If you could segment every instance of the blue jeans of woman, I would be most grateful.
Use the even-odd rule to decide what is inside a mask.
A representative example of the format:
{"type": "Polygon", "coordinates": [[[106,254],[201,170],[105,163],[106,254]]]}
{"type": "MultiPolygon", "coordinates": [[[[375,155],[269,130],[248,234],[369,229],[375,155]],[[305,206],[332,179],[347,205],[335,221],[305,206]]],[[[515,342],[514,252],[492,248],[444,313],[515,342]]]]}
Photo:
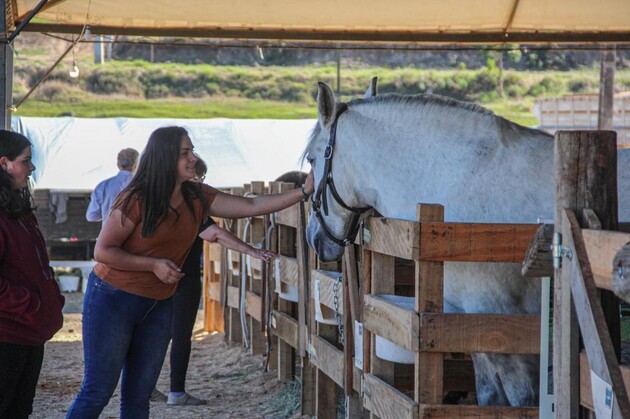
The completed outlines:
{"type": "Polygon", "coordinates": [[[82,419],[97,418],[110,399],[118,383],[122,370],[120,419],[141,419],[149,417],[149,399],[160,373],[170,338],[173,311],[172,298],[164,300],[155,300],[128,293],[112,286],[91,272],[83,304],[83,340],[85,369],[83,382],[79,393],[68,412],[67,419],[82,419]]]}

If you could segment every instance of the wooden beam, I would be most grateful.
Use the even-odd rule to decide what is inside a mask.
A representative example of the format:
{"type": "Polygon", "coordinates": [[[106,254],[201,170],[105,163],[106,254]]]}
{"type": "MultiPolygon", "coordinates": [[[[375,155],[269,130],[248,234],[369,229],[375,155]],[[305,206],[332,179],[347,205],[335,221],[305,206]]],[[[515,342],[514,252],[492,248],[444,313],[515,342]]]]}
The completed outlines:
{"type": "Polygon", "coordinates": [[[290,345],[292,348],[297,349],[299,344],[298,339],[298,322],[286,314],[278,311],[272,311],[272,328],[277,336],[284,342],[290,345]]]}
{"type": "Polygon", "coordinates": [[[309,349],[310,358],[313,363],[339,386],[344,387],[344,355],[342,351],[338,349],[333,345],[317,335],[311,335],[311,346],[309,349]]]}
{"type": "MultiPolygon", "coordinates": [[[[377,43],[393,43],[435,44],[446,43],[457,45],[466,44],[505,44],[505,42],[534,44],[539,43],[613,43],[627,43],[630,38],[630,31],[573,31],[569,32],[549,31],[510,32],[507,38],[504,30],[483,32],[411,31],[379,30],[320,30],[260,28],[249,27],[244,29],[217,27],[195,28],[161,28],[153,26],[145,27],[123,27],[91,24],[91,34],[96,35],[117,35],[209,38],[231,39],[298,40],[319,42],[332,41],[347,41],[377,43]]],[[[80,34],[84,25],[51,23],[32,23],[23,30],[33,32],[71,33],[80,34]]],[[[378,47],[373,44],[372,49],[378,47]]]]}
{"type": "Polygon", "coordinates": [[[297,258],[289,257],[280,255],[278,259],[279,266],[279,270],[281,282],[285,284],[298,288],[298,262],[297,258]]]}
{"type": "Polygon", "coordinates": [[[239,288],[235,286],[228,286],[227,291],[227,303],[228,307],[239,310],[239,302],[240,304],[239,297],[239,288]]]}
{"type": "Polygon", "coordinates": [[[519,407],[497,406],[455,405],[419,405],[419,418],[441,419],[462,418],[489,419],[532,419],[539,418],[539,409],[536,407],[519,407]]]}
{"type": "Polygon", "coordinates": [[[294,205],[278,212],[275,215],[275,222],[282,225],[297,228],[298,214],[298,208],[294,205]]]}
{"type": "Polygon", "coordinates": [[[580,227],[574,213],[570,210],[565,210],[564,217],[562,222],[564,246],[573,251],[572,257],[564,257],[563,262],[563,274],[566,273],[571,280],[571,289],[578,319],[591,371],[611,386],[615,399],[613,405],[613,419],[630,418],[630,402],[617,360],[614,347],[608,329],[588,260],[580,227]]]}
{"type": "Polygon", "coordinates": [[[551,248],[554,229],[554,224],[541,224],[538,227],[531,243],[526,252],[525,260],[524,260],[521,272],[523,276],[528,278],[535,277],[549,277],[553,276],[553,260],[551,248]]]}
{"type": "MultiPolygon", "coordinates": [[[[443,299],[444,263],[432,261],[415,261],[415,279],[414,283],[415,293],[415,312],[420,313],[443,313],[443,299]]],[[[444,391],[443,386],[444,377],[443,364],[443,353],[435,353],[419,352],[415,354],[414,395],[414,400],[419,403],[441,403],[444,391]]],[[[443,205],[418,204],[416,211],[417,219],[420,223],[427,222],[444,222],[444,209],[443,205]]]]}
{"type": "Polygon", "coordinates": [[[420,250],[419,260],[428,261],[492,262],[522,263],[525,257],[526,251],[539,226],[532,224],[488,224],[466,223],[436,223],[421,223],[420,250]]]}
{"type": "Polygon", "coordinates": [[[207,283],[208,289],[208,297],[212,300],[219,302],[220,300],[220,283],[218,282],[209,282],[207,283]]]}
{"type": "MultiPolygon", "coordinates": [[[[617,202],[617,164],[616,133],[611,131],[557,131],[555,135],[554,148],[554,170],[556,198],[554,222],[556,231],[564,235],[566,230],[563,222],[565,209],[571,209],[580,215],[585,208],[591,209],[595,212],[606,230],[616,230],[617,224],[616,214],[617,202]]],[[[579,344],[579,331],[570,283],[571,279],[563,269],[556,269],[554,282],[553,351],[553,377],[557,419],[573,418],[577,417],[579,408],[579,362],[578,358],[579,344]]],[[[620,330],[618,304],[607,305],[606,311],[609,321],[618,323],[613,329],[620,330]]],[[[618,338],[613,338],[614,346],[618,342],[618,338]]]]}
{"type": "Polygon", "coordinates": [[[377,416],[382,419],[418,419],[418,404],[408,397],[377,377],[368,373],[364,373],[364,386],[363,390],[364,396],[364,407],[377,416]]]}
{"type": "Polygon", "coordinates": [[[420,313],[420,342],[419,347],[420,351],[437,352],[477,352],[519,354],[539,354],[540,317],[536,315],[502,314],[448,314],[420,313]]]}
{"type": "MultiPolygon", "coordinates": [[[[340,274],[336,272],[320,270],[313,270],[311,273],[311,280],[313,284],[317,279],[319,282],[319,298],[320,304],[325,306],[335,311],[335,296],[334,287],[340,274]]],[[[337,291],[337,299],[338,313],[344,315],[344,288],[340,282],[337,291]]]]}
{"type": "Polygon", "coordinates": [[[380,253],[386,255],[399,257],[405,259],[418,259],[419,227],[417,222],[377,217],[371,217],[366,220],[364,227],[362,236],[364,241],[362,244],[365,249],[380,253]]]}
{"type": "Polygon", "coordinates": [[[614,46],[610,49],[601,51],[600,56],[600,83],[599,96],[598,119],[598,130],[613,130],[614,102],[614,81],[616,61],[616,55],[614,46]]]}
{"type": "Polygon", "coordinates": [[[260,296],[251,291],[247,290],[246,293],[246,313],[254,319],[259,322],[261,321],[261,313],[262,315],[261,306],[262,302],[260,296]]]}
{"type": "Polygon", "coordinates": [[[413,351],[417,351],[419,346],[419,320],[418,313],[412,310],[407,310],[376,295],[366,295],[364,298],[364,328],[369,330],[373,333],[389,340],[406,349],[413,351]]]}

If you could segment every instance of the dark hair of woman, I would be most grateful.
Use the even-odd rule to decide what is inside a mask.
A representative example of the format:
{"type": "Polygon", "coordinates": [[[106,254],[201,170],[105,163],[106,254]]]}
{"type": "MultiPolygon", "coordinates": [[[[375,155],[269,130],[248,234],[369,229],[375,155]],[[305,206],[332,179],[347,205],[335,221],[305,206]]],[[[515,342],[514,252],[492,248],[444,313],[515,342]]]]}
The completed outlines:
{"type": "MultiPolygon", "coordinates": [[[[176,184],[178,159],[180,155],[181,142],[184,136],[188,136],[188,132],[182,127],[163,127],[155,130],[151,135],[140,159],[137,171],[128,186],[124,189],[113,208],[122,208],[122,212],[127,212],[137,198],[142,200],[142,218],[143,222],[142,237],[151,237],[159,225],[168,214],[169,209],[174,211],[179,216],[176,210],[170,206],[170,199],[176,184]]],[[[200,186],[186,180],[181,187],[184,200],[190,211],[194,214],[193,200],[197,199],[201,200],[203,210],[205,214],[208,205],[200,186]]]]}
{"type": "MultiPolygon", "coordinates": [[[[14,189],[11,175],[4,170],[0,169],[0,209],[10,218],[15,219],[30,213],[35,209],[29,188],[14,189]]],[[[30,142],[24,135],[6,130],[0,130],[0,157],[4,156],[13,162],[27,147],[32,146],[30,142]]]]}

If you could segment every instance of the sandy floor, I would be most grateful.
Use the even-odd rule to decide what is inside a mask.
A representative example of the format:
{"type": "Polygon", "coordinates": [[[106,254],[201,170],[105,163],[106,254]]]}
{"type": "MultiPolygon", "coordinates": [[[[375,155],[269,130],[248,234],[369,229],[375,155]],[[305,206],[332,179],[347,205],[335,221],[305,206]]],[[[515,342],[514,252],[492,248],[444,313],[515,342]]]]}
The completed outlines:
{"type": "MultiPolygon", "coordinates": [[[[259,418],[268,417],[279,418],[291,416],[287,400],[290,386],[280,384],[273,373],[263,373],[263,357],[250,355],[247,350],[237,345],[225,343],[223,335],[209,334],[201,330],[200,315],[196,325],[186,389],[195,396],[209,400],[208,405],[193,407],[167,407],[165,403],[151,403],[151,418],[259,418]]],[[[81,313],[66,313],[64,328],[47,344],[43,367],[38,386],[32,418],[63,418],[79,389],[83,376],[83,353],[81,339],[81,313]]],[[[119,388],[103,412],[101,418],[119,418],[119,388]]],[[[169,388],[168,381],[169,367],[167,361],[162,371],[157,387],[164,392],[169,388]]]]}

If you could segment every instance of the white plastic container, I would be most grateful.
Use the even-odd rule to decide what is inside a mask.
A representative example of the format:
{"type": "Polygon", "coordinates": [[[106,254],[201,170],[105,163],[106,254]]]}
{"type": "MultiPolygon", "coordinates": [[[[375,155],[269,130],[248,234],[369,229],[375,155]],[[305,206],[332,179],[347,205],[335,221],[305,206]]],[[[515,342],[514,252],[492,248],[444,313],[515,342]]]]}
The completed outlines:
{"type": "MultiPolygon", "coordinates": [[[[415,353],[397,345],[389,340],[377,335],[375,336],[375,344],[376,348],[375,355],[381,359],[393,362],[405,364],[415,364],[415,353]]],[[[414,297],[408,297],[384,294],[378,296],[400,307],[410,310],[415,310],[415,301],[414,297]]]]}
{"type": "Polygon", "coordinates": [[[72,275],[59,275],[60,290],[63,292],[77,292],[79,287],[79,281],[80,277],[72,275]]]}

